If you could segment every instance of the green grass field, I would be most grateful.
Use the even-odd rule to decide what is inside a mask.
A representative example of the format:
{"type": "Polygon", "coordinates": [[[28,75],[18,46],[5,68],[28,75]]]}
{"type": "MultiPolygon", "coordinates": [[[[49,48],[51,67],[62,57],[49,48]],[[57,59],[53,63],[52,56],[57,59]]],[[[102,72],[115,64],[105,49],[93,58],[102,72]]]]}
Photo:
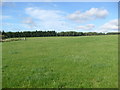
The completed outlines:
{"type": "Polygon", "coordinates": [[[27,38],[26,42],[25,40],[19,41],[4,42],[2,43],[3,49],[2,54],[2,60],[3,66],[2,68],[3,80],[2,84],[3,88],[117,88],[118,86],[118,36],[116,35],[111,35],[107,36],[92,36],[70,37],[49,37],[27,38]]]}

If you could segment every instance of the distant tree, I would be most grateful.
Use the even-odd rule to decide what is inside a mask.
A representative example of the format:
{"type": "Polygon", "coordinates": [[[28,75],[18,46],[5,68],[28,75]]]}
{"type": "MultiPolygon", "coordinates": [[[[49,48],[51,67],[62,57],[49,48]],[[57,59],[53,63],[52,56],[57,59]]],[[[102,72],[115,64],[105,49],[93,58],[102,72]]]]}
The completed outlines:
{"type": "MultiPolygon", "coordinates": [[[[41,31],[35,30],[37,31],[31,31],[17,32],[6,32],[2,31],[2,36],[3,34],[5,38],[9,38],[20,37],[26,37],[24,38],[29,37],[44,37],[57,36],[86,36],[99,35],[107,35],[105,34],[105,33],[90,32],[83,32],[85,33],[81,32],[77,32],[73,31],[62,32],[48,31],[41,31]]],[[[108,35],[113,34],[118,34],[116,33],[107,33],[107,34],[108,35]]]]}
{"type": "Polygon", "coordinates": [[[115,35],[120,34],[120,32],[108,32],[107,35],[115,35]]]}

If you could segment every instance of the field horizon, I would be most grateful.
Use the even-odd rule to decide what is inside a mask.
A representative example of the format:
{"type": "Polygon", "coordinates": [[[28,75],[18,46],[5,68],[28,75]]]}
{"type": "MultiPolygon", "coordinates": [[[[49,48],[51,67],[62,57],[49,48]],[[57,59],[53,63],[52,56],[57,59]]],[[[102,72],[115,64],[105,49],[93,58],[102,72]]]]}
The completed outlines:
{"type": "Polygon", "coordinates": [[[6,42],[2,43],[2,82],[3,88],[118,88],[118,35],[104,35],[102,36],[89,36],[67,37],[31,37],[26,40],[6,42]]]}

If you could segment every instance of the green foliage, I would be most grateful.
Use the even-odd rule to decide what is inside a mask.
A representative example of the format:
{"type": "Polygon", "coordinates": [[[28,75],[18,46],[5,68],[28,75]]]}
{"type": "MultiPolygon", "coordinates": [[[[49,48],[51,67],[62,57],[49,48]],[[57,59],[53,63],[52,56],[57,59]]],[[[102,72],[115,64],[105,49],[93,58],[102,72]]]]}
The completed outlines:
{"type": "Polygon", "coordinates": [[[18,32],[4,32],[3,30],[2,35],[3,35],[7,37],[8,38],[22,37],[45,37],[58,36],[86,36],[99,35],[105,35],[105,33],[90,32],[83,33],[83,32],[67,31],[69,32],[62,32],[48,31],[39,31],[35,30],[37,31],[32,31],[18,32]]]}
{"type": "Polygon", "coordinates": [[[37,31],[31,31],[17,32],[4,32],[3,30],[2,34],[4,37],[2,38],[9,38],[24,37],[44,37],[59,36],[86,36],[101,35],[115,35],[120,34],[119,32],[113,32],[105,33],[91,32],[77,32],[73,31],[63,32],[47,31],[39,31],[35,30],[37,31]]]}
{"type": "Polygon", "coordinates": [[[120,32],[110,32],[106,34],[110,35],[115,35],[120,34],[120,32]]]}
{"type": "Polygon", "coordinates": [[[25,41],[8,42],[2,43],[3,49],[2,55],[3,54],[2,60],[3,66],[2,64],[3,81],[2,86],[3,84],[3,88],[117,88],[118,86],[118,36],[116,35],[108,35],[104,36],[94,36],[72,37],[45,37],[33,38],[29,38],[25,41]]]}

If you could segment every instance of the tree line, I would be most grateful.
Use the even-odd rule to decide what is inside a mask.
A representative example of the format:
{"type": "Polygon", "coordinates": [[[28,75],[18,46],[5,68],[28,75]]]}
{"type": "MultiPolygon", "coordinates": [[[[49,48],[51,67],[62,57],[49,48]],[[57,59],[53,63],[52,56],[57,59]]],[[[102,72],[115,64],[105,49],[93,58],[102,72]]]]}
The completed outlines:
{"type": "Polygon", "coordinates": [[[9,38],[24,37],[44,37],[59,36],[85,36],[100,35],[111,35],[120,34],[120,33],[112,32],[108,33],[104,33],[92,32],[77,32],[73,31],[63,32],[47,31],[39,31],[35,30],[37,31],[30,31],[16,32],[6,32],[4,31],[0,32],[1,33],[3,34],[1,34],[3,39],[5,38],[9,38]]]}

